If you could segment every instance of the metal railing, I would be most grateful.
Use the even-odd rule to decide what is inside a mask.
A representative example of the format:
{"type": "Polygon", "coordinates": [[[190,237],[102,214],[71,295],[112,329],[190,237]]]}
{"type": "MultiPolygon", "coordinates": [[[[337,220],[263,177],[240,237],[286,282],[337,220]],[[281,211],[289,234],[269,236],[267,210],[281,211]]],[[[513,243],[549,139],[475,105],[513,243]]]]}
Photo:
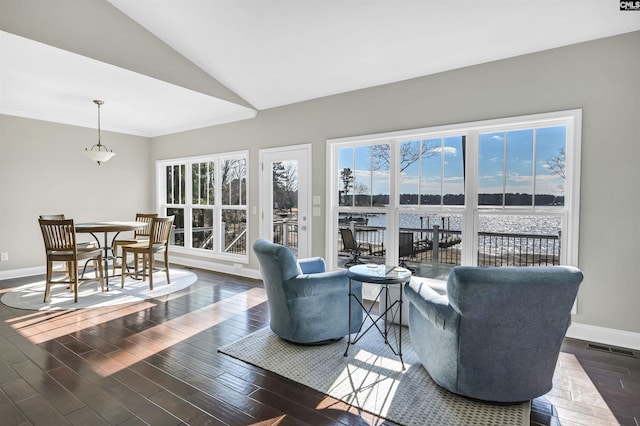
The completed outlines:
{"type": "MultiPolygon", "coordinates": [[[[478,266],[537,266],[558,265],[560,257],[560,235],[519,234],[507,233],[478,232],[478,266]]],[[[412,233],[412,250],[400,249],[399,258],[411,266],[418,266],[422,264],[442,264],[457,265],[461,264],[461,251],[460,247],[462,240],[461,231],[445,229],[435,225],[430,229],[407,228],[400,228],[398,233],[412,233]]],[[[357,226],[352,228],[356,241],[365,249],[359,257],[364,260],[369,259],[376,263],[383,261],[386,254],[384,243],[385,239],[386,227],[357,226]]],[[[347,257],[351,255],[344,248],[342,239],[338,235],[338,248],[339,256],[347,257]]]]}
{"type": "Polygon", "coordinates": [[[560,235],[552,235],[518,234],[483,232],[478,235],[478,264],[484,266],[542,266],[559,265],[560,253],[560,235]]]}
{"type": "MultiPolygon", "coordinates": [[[[560,235],[548,235],[478,232],[478,266],[536,266],[559,265],[560,253],[560,235]]],[[[461,264],[461,252],[460,247],[462,240],[461,231],[445,229],[435,224],[432,228],[400,228],[398,233],[411,233],[413,237],[413,249],[410,254],[401,257],[407,264],[419,266],[420,263],[457,265],[461,264]]],[[[384,262],[387,247],[385,245],[387,228],[383,227],[370,226],[353,223],[349,227],[352,231],[357,242],[366,249],[360,256],[364,261],[368,259],[375,263],[384,262]]],[[[274,242],[281,244],[286,241],[288,246],[294,249],[298,248],[298,235],[297,222],[281,221],[274,223],[274,242]]],[[[344,248],[343,242],[338,233],[338,255],[347,259],[351,256],[344,248]]]]}
{"type": "MultiPolygon", "coordinates": [[[[398,233],[411,234],[410,247],[399,247],[399,258],[407,263],[437,263],[460,264],[460,251],[461,235],[460,231],[450,230],[441,230],[437,224],[430,228],[400,228],[398,233]]],[[[367,226],[356,226],[351,228],[356,240],[361,247],[365,249],[360,257],[364,259],[368,258],[375,262],[383,261],[386,255],[385,243],[387,230],[383,227],[367,226]]],[[[349,256],[340,237],[338,243],[339,255],[349,256]]]]}
{"type": "Polygon", "coordinates": [[[277,244],[285,245],[295,250],[298,248],[298,221],[289,221],[283,220],[285,221],[274,221],[273,226],[273,242],[277,244]]]}

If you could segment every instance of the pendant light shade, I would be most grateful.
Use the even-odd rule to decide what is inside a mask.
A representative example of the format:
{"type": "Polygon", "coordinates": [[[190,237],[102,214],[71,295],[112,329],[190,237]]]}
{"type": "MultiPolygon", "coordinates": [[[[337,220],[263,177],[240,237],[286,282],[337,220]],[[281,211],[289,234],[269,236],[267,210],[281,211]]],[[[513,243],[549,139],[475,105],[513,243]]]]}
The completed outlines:
{"type": "Polygon", "coordinates": [[[93,102],[97,105],[98,109],[98,143],[94,145],[89,149],[85,149],[85,152],[88,157],[99,165],[103,162],[106,162],[114,156],[115,154],[104,145],[101,144],[100,123],[100,107],[105,103],[101,100],[94,100],[93,102]]]}

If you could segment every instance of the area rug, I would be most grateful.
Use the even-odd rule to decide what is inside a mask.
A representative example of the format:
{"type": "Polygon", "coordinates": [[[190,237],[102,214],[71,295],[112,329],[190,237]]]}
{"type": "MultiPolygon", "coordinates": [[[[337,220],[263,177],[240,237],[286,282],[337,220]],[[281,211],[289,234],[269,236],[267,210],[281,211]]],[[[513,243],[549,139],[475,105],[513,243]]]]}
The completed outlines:
{"type": "Polygon", "coordinates": [[[411,346],[408,329],[403,329],[402,347],[406,370],[402,370],[400,361],[385,344],[381,336],[374,332],[367,333],[358,343],[350,347],[348,357],[343,356],[346,346],[346,340],[322,346],[302,346],[289,343],[276,336],[267,326],[218,350],[223,353],[310,387],[358,408],[400,424],[409,426],[444,425],[507,426],[530,425],[530,403],[511,405],[495,405],[461,397],[444,390],[435,384],[419,361],[411,346]]]}
{"type": "Polygon", "coordinates": [[[160,297],[186,288],[197,281],[197,275],[190,271],[171,267],[170,272],[171,283],[167,284],[165,272],[154,273],[154,289],[150,292],[148,281],[137,280],[126,278],[124,289],[120,287],[120,276],[110,279],[109,292],[100,292],[100,284],[96,281],[86,282],[79,285],[78,302],[74,304],[74,294],[64,285],[52,285],[51,290],[51,295],[49,303],[43,303],[45,284],[44,279],[18,287],[3,295],[1,301],[8,306],[21,309],[36,310],[58,310],[98,308],[137,302],[147,299],[160,297]]]}

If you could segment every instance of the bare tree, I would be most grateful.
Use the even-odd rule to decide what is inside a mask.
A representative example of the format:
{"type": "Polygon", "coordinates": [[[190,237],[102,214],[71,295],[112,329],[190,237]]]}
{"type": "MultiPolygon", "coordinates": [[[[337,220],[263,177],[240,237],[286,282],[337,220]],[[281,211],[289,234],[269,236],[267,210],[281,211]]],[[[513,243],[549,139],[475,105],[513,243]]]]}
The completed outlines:
{"type": "Polygon", "coordinates": [[[230,160],[225,160],[222,165],[222,192],[223,204],[233,205],[246,204],[246,192],[245,188],[246,182],[246,159],[232,159],[230,160]]]}
{"type": "MultiPolygon", "coordinates": [[[[418,160],[435,156],[440,154],[440,146],[434,143],[428,146],[422,146],[422,144],[408,143],[402,143],[400,146],[400,172],[402,172],[418,160]]],[[[372,151],[375,170],[389,169],[390,165],[390,145],[372,145],[372,151]]]]}
{"type": "Polygon", "coordinates": [[[566,179],[566,153],[564,149],[561,149],[559,155],[551,158],[547,160],[546,164],[547,168],[555,174],[559,176],[563,179],[566,179]]]}
{"type": "Polygon", "coordinates": [[[278,162],[273,164],[273,197],[278,209],[282,210],[287,209],[291,212],[291,208],[296,207],[296,202],[298,187],[298,178],[296,165],[288,162],[278,162]]]}
{"type": "Polygon", "coordinates": [[[354,193],[358,195],[368,194],[369,192],[369,188],[366,184],[359,182],[355,182],[354,187],[354,193]]]}

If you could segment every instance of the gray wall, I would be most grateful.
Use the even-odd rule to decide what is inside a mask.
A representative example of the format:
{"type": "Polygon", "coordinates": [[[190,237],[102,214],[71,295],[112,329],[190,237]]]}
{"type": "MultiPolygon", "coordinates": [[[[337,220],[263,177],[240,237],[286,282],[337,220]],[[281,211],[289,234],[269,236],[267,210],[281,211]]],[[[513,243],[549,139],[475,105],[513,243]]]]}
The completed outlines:
{"type": "MultiPolygon", "coordinates": [[[[42,241],[35,221],[39,214],[62,212],[81,221],[131,219],[136,212],[155,208],[154,160],[244,149],[250,150],[250,206],[258,206],[258,149],[306,143],[313,144],[313,194],[320,195],[324,206],[326,175],[326,139],[576,108],[583,108],[581,228],[579,264],[586,276],[578,298],[578,312],[573,322],[640,334],[640,285],[635,266],[640,230],[636,217],[640,207],[639,191],[640,171],[636,164],[640,154],[640,31],[629,34],[571,46],[283,107],[260,112],[255,119],[147,140],[143,138],[104,132],[102,141],[118,154],[108,163],[99,167],[87,159],[81,151],[95,142],[95,130],[0,115],[0,251],[9,252],[10,261],[0,263],[0,278],[6,278],[12,271],[43,267],[42,241]]],[[[313,217],[312,239],[314,255],[324,255],[324,217],[313,217]]],[[[258,236],[257,216],[250,215],[250,241],[258,236]]],[[[258,268],[252,257],[248,268],[258,268]]]]}
{"type": "MultiPolygon", "coordinates": [[[[148,157],[150,141],[145,138],[102,131],[102,142],[117,154],[109,161],[99,166],[84,155],[84,150],[97,142],[97,130],[29,119],[0,115],[0,251],[9,253],[9,261],[0,263],[0,278],[13,275],[6,271],[20,271],[31,268],[43,269],[45,260],[42,239],[37,220],[39,215],[62,213],[78,222],[109,220],[134,220],[136,211],[155,211],[150,191],[154,188],[148,157]]],[[[86,240],[87,234],[78,239],[86,240]]]]}
{"type": "MultiPolygon", "coordinates": [[[[256,119],[153,139],[152,158],[159,159],[243,149],[250,149],[250,174],[254,178],[250,191],[250,206],[258,206],[258,149],[304,143],[313,143],[313,194],[321,195],[324,207],[326,176],[326,139],[335,138],[577,108],[583,108],[581,220],[579,265],[587,275],[578,297],[578,312],[573,322],[639,333],[640,329],[640,285],[635,266],[636,247],[640,239],[640,228],[635,217],[640,208],[637,185],[640,181],[640,169],[635,165],[640,155],[640,31],[624,35],[537,53],[392,84],[259,112],[256,119]]],[[[313,217],[313,253],[324,256],[324,217],[313,217]]],[[[250,241],[258,236],[257,216],[250,215],[250,241]]],[[[250,266],[256,268],[256,261],[252,257],[250,266]]]]}

